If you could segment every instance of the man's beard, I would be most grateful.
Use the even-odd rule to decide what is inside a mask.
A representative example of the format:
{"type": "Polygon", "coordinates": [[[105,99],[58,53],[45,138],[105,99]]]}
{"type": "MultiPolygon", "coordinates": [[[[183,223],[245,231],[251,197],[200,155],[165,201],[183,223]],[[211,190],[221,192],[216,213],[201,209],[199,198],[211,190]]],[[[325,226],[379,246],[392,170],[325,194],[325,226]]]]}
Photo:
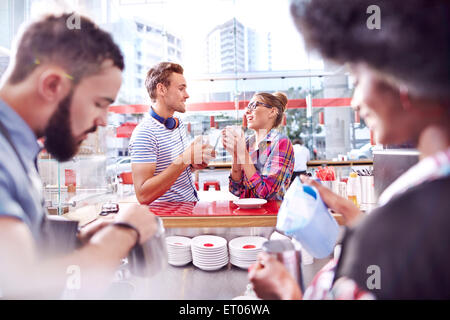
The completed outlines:
{"type": "MultiPolygon", "coordinates": [[[[45,139],[44,145],[47,152],[53,156],[57,160],[61,162],[67,161],[77,154],[79,147],[83,141],[82,140],[78,141],[72,134],[70,118],[70,108],[72,103],[73,89],[59,104],[57,109],[52,115],[44,133],[45,139]]],[[[94,127],[84,133],[95,132],[97,128],[95,125],[94,127]]]]}

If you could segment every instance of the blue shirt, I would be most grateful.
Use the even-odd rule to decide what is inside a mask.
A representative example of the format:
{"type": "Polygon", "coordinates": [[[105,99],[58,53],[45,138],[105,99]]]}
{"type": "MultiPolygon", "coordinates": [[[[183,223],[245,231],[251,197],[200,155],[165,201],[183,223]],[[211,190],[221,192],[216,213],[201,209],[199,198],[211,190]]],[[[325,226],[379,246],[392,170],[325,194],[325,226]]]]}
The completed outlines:
{"type": "Polygon", "coordinates": [[[10,107],[6,103],[0,99],[0,120],[9,132],[11,139],[27,169],[28,172],[25,172],[16,154],[4,136],[0,133],[0,217],[6,216],[15,218],[25,223],[29,228],[35,240],[39,242],[42,238],[42,225],[45,216],[45,212],[43,206],[43,194],[42,183],[36,168],[35,163],[37,156],[41,149],[34,133],[21,117],[10,107]]]}
{"type": "MultiPolygon", "coordinates": [[[[184,124],[180,121],[179,127],[172,130],[167,128],[161,123],[149,115],[135,129],[130,140],[129,149],[132,163],[155,163],[156,167],[154,175],[156,176],[169,167],[178,156],[188,147],[184,124]]],[[[192,172],[189,166],[177,179],[167,192],[154,201],[175,202],[193,202],[198,201],[194,183],[192,177],[192,172]]]]}

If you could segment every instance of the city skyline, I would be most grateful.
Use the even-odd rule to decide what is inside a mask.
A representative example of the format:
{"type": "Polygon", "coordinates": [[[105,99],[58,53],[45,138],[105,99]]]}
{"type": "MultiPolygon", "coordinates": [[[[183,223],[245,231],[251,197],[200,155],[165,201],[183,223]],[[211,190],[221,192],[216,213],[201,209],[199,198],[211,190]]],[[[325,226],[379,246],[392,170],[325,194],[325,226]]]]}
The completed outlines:
{"type": "Polygon", "coordinates": [[[173,0],[169,1],[159,1],[153,4],[138,4],[122,5],[121,14],[131,17],[139,16],[164,25],[182,38],[185,44],[184,49],[184,61],[186,74],[199,74],[204,69],[203,54],[206,50],[205,40],[209,32],[215,28],[234,18],[247,27],[261,33],[271,33],[271,70],[277,71],[290,70],[298,70],[323,69],[323,62],[321,58],[305,49],[302,39],[294,25],[289,10],[289,0],[274,1],[266,0],[225,1],[221,0],[194,0],[190,1],[173,0]]]}
{"type": "Polygon", "coordinates": [[[247,27],[236,18],[232,18],[222,24],[215,26],[207,35],[205,40],[206,44],[206,57],[205,61],[206,65],[205,69],[206,73],[230,73],[260,71],[262,70],[267,71],[271,71],[271,37],[270,33],[262,33],[247,27]]]}
{"type": "Polygon", "coordinates": [[[298,35],[289,17],[287,1],[283,0],[275,7],[271,1],[263,0],[258,2],[259,6],[253,6],[256,2],[252,0],[234,2],[226,1],[194,0],[192,5],[199,5],[210,12],[205,16],[203,10],[194,10],[192,6],[187,6],[186,1],[173,0],[141,5],[127,4],[121,0],[100,1],[80,0],[20,0],[23,4],[22,13],[15,13],[23,16],[23,20],[33,18],[46,10],[63,11],[78,9],[81,13],[88,14],[93,20],[112,33],[124,53],[126,67],[123,76],[124,81],[117,102],[124,104],[146,104],[150,102],[144,86],[146,72],[153,65],[163,60],[178,62],[184,66],[186,79],[197,79],[190,82],[191,94],[190,102],[211,101],[229,101],[234,99],[236,95],[246,97],[249,93],[261,90],[272,91],[297,86],[288,84],[288,80],[277,81],[280,72],[295,71],[295,64],[303,70],[320,70],[323,66],[322,60],[311,64],[309,53],[288,46],[294,41],[285,41],[290,33],[298,35]],[[231,21],[237,21],[241,26],[240,35],[230,34],[228,43],[230,52],[226,58],[227,67],[223,69],[219,58],[220,68],[209,68],[206,52],[208,34],[231,21]],[[273,79],[264,81],[248,80],[244,83],[237,80],[217,81],[213,84],[202,84],[197,82],[203,74],[209,74],[214,77],[226,73],[234,74],[257,75],[263,73],[266,78],[273,74],[273,79]],[[287,55],[299,55],[296,59],[288,59],[287,55]],[[239,42],[239,48],[232,47],[233,42],[239,42]],[[264,23],[271,18],[272,23],[264,23]],[[280,58],[280,52],[286,54],[280,58]],[[240,65],[235,67],[236,60],[240,65]],[[284,11],[284,16],[279,14],[284,11]],[[234,57],[235,52],[239,53],[234,57]]]}

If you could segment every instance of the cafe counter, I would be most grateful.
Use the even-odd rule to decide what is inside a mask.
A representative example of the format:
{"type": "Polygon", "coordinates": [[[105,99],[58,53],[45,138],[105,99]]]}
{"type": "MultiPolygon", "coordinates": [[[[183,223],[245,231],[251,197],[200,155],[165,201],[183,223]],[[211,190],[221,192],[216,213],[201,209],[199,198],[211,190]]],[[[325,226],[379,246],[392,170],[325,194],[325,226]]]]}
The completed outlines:
{"type": "MultiPolygon", "coordinates": [[[[233,202],[236,198],[227,191],[212,191],[199,192],[201,201],[197,202],[168,202],[152,203],[149,207],[149,211],[162,218],[165,229],[178,228],[242,228],[249,227],[270,227],[274,228],[276,225],[277,215],[282,201],[269,201],[259,208],[247,209],[240,208],[233,202]]],[[[98,218],[101,210],[101,203],[98,204],[86,206],[70,212],[63,216],[69,219],[79,221],[80,227],[98,218]]],[[[117,199],[120,209],[126,209],[126,207],[137,203],[136,195],[130,195],[117,199]]],[[[343,225],[344,221],[341,214],[332,213],[338,224],[343,225]]]]}
{"type": "MultiPolygon", "coordinates": [[[[204,234],[220,236],[229,241],[237,237],[246,236],[260,236],[270,239],[275,229],[276,221],[281,202],[277,201],[270,201],[258,208],[252,209],[243,209],[233,203],[234,197],[228,192],[212,191],[200,192],[200,197],[203,201],[188,203],[154,203],[149,206],[149,210],[161,218],[165,228],[165,236],[175,235],[193,238],[204,234]]],[[[249,295],[249,284],[247,270],[235,266],[230,263],[218,270],[212,271],[201,270],[189,262],[187,265],[177,267],[168,264],[154,275],[148,275],[144,277],[132,274],[126,265],[117,271],[115,278],[105,298],[120,299],[201,299],[207,300],[216,299],[232,299],[236,297],[249,295]]],[[[101,208],[101,204],[83,207],[65,214],[66,218],[79,221],[80,225],[84,225],[97,219],[101,208]]],[[[322,259],[315,259],[313,264],[302,264],[302,277],[306,286],[311,282],[316,272],[329,261],[330,257],[322,259]]],[[[138,202],[133,194],[117,199],[120,209],[124,209],[138,202]]],[[[338,215],[334,216],[342,225],[342,218],[338,215]]]]}
{"type": "MultiPolygon", "coordinates": [[[[339,161],[333,160],[311,160],[306,163],[308,168],[312,167],[329,166],[372,166],[374,162],[370,159],[362,159],[360,160],[337,160],[339,161]]],[[[216,162],[212,161],[208,166],[210,168],[222,168],[231,169],[231,162],[216,162]]]]}

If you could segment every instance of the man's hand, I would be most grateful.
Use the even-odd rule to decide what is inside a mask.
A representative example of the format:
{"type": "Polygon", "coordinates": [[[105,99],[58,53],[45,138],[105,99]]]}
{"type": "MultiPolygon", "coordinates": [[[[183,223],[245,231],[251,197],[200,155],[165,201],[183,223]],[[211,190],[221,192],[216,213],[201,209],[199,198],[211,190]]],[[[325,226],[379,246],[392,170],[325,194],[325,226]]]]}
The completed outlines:
{"type": "Polygon", "coordinates": [[[357,206],[355,206],[353,202],[338,195],[328,188],[315,181],[304,175],[301,175],[300,178],[302,183],[315,187],[318,191],[321,197],[324,202],[329,208],[337,213],[341,213],[345,220],[345,225],[353,224],[361,214],[361,212],[357,206]]]}
{"type": "Polygon", "coordinates": [[[156,233],[157,227],[157,222],[154,215],[150,212],[148,206],[142,205],[132,204],[123,210],[119,211],[115,221],[128,223],[132,225],[138,229],[140,233],[140,243],[142,244],[150,238],[156,233]]]}
{"type": "Polygon", "coordinates": [[[81,228],[78,234],[78,237],[82,244],[86,244],[95,233],[107,226],[115,222],[115,215],[111,214],[110,215],[103,217],[99,218],[92,222],[81,228]]]}
{"type": "Polygon", "coordinates": [[[202,164],[195,164],[191,165],[193,171],[198,170],[202,170],[208,167],[208,163],[203,162],[202,164]]]}
{"type": "Polygon", "coordinates": [[[262,251],[258,256],[258,262],[250,267],[248,277],[252,284],[253,284],[254,290],[259,298],[271,300],[279,299],[286,300],[294,300],[302,298],[302,292],[295,280],[287,270],[282,263],[272,256],[262,251]]]}
{"type": "Polygon", "coordinates": [[[222,138],[223,146],[233,157],[233,162],[239,164],[244,164],[249,158],[244,134],[242,130],[237,130],[235,127],[228,126],[222,130],[222,138]]]}

